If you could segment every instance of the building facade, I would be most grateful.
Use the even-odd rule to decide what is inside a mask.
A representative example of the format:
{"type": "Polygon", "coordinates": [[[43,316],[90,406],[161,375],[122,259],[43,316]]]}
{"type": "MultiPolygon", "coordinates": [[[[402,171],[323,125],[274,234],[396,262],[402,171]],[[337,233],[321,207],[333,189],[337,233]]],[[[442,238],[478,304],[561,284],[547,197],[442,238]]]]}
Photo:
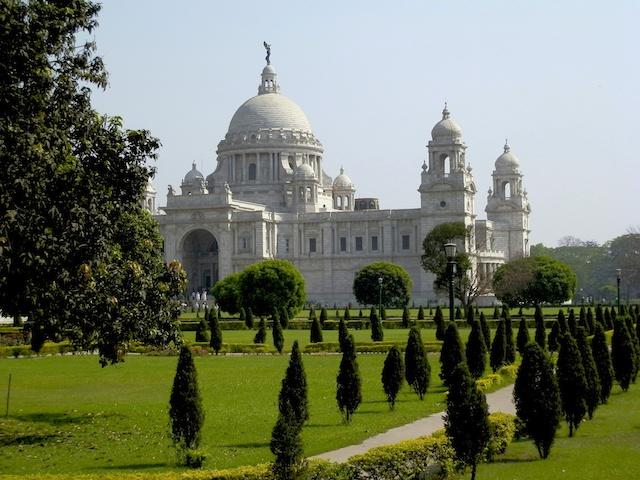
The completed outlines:
{"type": "MultiPolygon", "coordinates": [[[[434,227],[444,222],[463,221],[472,232],[465,245],[458,246],[471,253],[474,271],[487,279],[501,262],[529,254],[529,208],[518,160],[507,145],[496,161],[486,209],[487,220],[477,220],[475,208],[476,189],[471,169],[466,160],[462,131],[445,106],[441,120],[433,127],[419,181],[420,207],[412,209],[381,209],[377,198],[356,198],[356,187],[342,168],[334,179],[323,168],[324,149],[301,108],[281,93],[275,69],[268,63],[262,72],[258,93],[240,106],[232,118],[227,133],[218,145],[215,171],[205,177],[194,164],[184,177],[178,192],[170,185],[166,205],[157,216],[165,243],[165,260],[179,259],[187,271],[190,290],[209,288],[218,280],[263,259],[280,258],[292,261],[305,277],[309,302],[344,305],[355,302],[352,292],[353,277],[358,269],[374,261],[388,261],[404,266],[413,280],[412,297],[417,304],[433,301],[439,296],[433,291],[433,277],[420,266],[423,239],[434,227]]],[[[154,190],[147,189],[144,205],[155,206],[154,190]]]]}

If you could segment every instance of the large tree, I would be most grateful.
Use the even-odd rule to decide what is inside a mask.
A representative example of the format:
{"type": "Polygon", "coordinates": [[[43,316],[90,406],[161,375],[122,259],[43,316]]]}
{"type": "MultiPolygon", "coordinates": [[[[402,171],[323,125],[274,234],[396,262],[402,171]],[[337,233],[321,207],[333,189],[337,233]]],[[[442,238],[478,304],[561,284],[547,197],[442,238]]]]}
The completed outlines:
{"type": "Polygon", "coordinates": [[[415,326],[410,329],[405,354],[405,375],[407,382],[422,401],[428,389],[430,382],[431,370],[419,329],[415,326]]]}
{"type": "Polygon", "coordinates": [[[526,257],[511,261],[497,268],[493,278],[493,287],[497,298],[509,305],[518,305],[542,303],[561,303],[572,298],[576,288],[576,276],[569,266],[549,257],[538,256],[540,257],[526,257]]]}
{"type": "Polygon", "coordinates": [[[570,334],[566,333],[560,338],[560,348],[557,363],[557,373],[561,399],[562,411],[569,427],[569,437],[573,436],[574,431],[578,428],[587,410],[586,400],[587,390],[587,381],[580,353],[575,340],[570,334]]]}
{"type": "Polygon", "coordinates": [[[536,446],[540,457],[544,459],[548,457],[560,419],[560,397],[558,383],[554,374],[552,362],[537,343],[529,343],[524,348],[522,354],[522,362],[518,370],[514,388],[514,401],[518,418],[524,423],[525,430],[536,446]]]}
{"type": "MultiPolygon", "coordinates": [[[[423,254],[421,258],[422,268],[435,276],[434,290],[444,292],[448,291],[449,280],[447,268],[448,261],[443,248],[444,244],[452,241],[461,244],[474,245],[470,238],[471,230],[462,222],[451,222],[438,225],[428,233],[423,242],[423,254]]],[[[474,252],[458,251],[455,259],[456,263],[456,273],[454,279],[454,296],[465,306],[472,304],[477,297],[490,292],[492,287],[489,277],[483,276],[473,269],[471,258],[474,252]]]]}
{"type": "Polygon", "coordinates": [[[466,363],[465,353],[455,322],[449,322],[445,334],[439,358],[441,366],[440,376],[444,384],[448,386],[452,373],[459,363],[466,363]]]}
{"type": "Polygon", "coordinates": [[[591,344],[592,351],[598,372],[600,383],[600,403],[606,404],[610,395],[613,383],[614,374],[610,352],[606,340],[603,327],[600,323],[596,323],[595,328],[595,332],[591,344]]]}
{"type": "Polygon", "coordinates": [[[378,305],[381,300],[383,307],[403,307],[407,305],[410,299],[412,287],[412,281],[409,275],[404,268],[396,264],[387,262],[374,262],[358,270],[355,275],[353,285],[353,292],[356,299],[360,304],[371,305],[378,305]],[[381,277],[382,283],[378,283],[381,277]]]}
{"type": "Polygon", "coordinates": [[[62,0],[57,2],[33,1],[5,1],[0,4],[0,157],[3,174],[0,179],[0,307],[6,314],[27,316],[33,332],[33,348],[37,350],[45,340],[67,338],[82,348],[99,350],[102,365],[119,361],[131,341],[163,345],[178,338],[176,296],[184,286],[184,275],[178,263],[166,267],[162,261],[161,244],[154,222],[144,214],[139,204],[153,169],[146,164],[155,157],[159,142],[145,131],[123,130],[121,118],[102,116],[91,107],[91,87],[106,87],[107,74],[92,42],[77,45],[78,39],[89,35],[97,25],[98,4],[81,0],[62,0]]]}
{"type": "Polygon", "coordinates": [[[211,292],[215,299],[221,310],[233,315],[241,312],[242,305],[240,291],[240,282],[241,272],[237,273],[231,274],[216,282],[211,291],[211,292]]]}
{"type": "Polygon", "coordinates": [[[301,425],[309,418],[307,392],[307,381],[298,341],[293,342],[289,364],[285,376],[282,381],[278,404],[280,414],[285,415],[287,403],[292,411],[294,420],[301,425]]]}
{"type": "Polygon", "coordinates": [[[244,307],[249,307],[256,316],[271,315],[276,309],[286,308],[291,319],[303,307],[306,297],[304,279],[296,267],[290,262],[285,260],[269,259],[254,264],[248,267],[241,273],[240,282],[240,290],[241,302],[244,307]]]}
{"type": "Polygon", "coordinates": [[[350,422],[353,414],[358,407],[362,400],[361,381],[356,354],[355,343],[352,335],[350,335],[344,340],[342,359],[340,364],[336,382],[337,385],[336,398],[339,409],[346,423],[350,422]]]}
{"type": "Polygon", "coordinates": [[[404,379],[402,358],[399,350],[396,346],[392,346],[385,359],[381,376],[382,385],[391,410],[394,408],[397,395],[402,385],[404,379]]]}

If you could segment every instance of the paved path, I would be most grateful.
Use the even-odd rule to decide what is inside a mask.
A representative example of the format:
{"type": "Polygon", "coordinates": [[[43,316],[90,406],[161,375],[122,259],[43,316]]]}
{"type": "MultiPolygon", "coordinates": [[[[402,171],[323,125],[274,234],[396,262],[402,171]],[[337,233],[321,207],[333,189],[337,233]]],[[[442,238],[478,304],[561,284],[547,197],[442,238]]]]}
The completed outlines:
{"type": "MultiPolygon", "coordinates": [[[[334,462],[343,462],[355,455],[364,453],[370,449],[375,447],[397,443],[406,440],[428,435],[444,427],[444,423],[443,418],[444,412],[439,412],[429,416],[408,424],[388,430],[388,431],[366,439],[361,444],[348,446],[340,449],[323,453],[314,457],[334,462]]],[[[487,395],[487,400],[490,412],[503,412],[515,414],[515,407],[512,401],[513,384],[487,395]]]]}

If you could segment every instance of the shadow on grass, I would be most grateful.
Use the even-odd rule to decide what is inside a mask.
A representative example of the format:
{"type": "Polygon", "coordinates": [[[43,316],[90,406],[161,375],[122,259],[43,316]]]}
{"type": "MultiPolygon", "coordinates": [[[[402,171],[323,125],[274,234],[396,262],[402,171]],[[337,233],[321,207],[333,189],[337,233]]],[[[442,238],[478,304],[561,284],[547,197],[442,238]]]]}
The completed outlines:
{"type": "Polygon", "coordinates": [[[12,416],[13,419],[24,422],[46,423],[53,426],[59,425],[76,424],[84,424],[92,422],[94,419],[107,418],[112,418],[116,417],[123,418],[126,416],[116,413],[111,413],[98,415],[88,414],[79,414],[73,415],[65,413],[35,413],[33,414],[25,414],[12,416]]]}
{"type": "Polygon", "coordinates": [[[249,449],[256,448],[260,448],[269,447],[271,443],[267,442],[247,442],[249,443],[244,443],[230,444],[220,445],[220,447],[227,448],[249,449]]]}
{"type": "Polygon", "coordinates": [[[335,423],[328,423],[320,424],[322,423],[306,424],[304,426],[304,428],[330,428],[342,425],[342,421],[339,421],[335,423]]]}
{"type": "Polygon", "coordinates": [[[113,465],[108,465],[100,466],[99,469],[93,468],[86,469],[91,471],[104,470],[139,470],[159,468],[166,467],[170,465],[165,462],[156,462],[154,463],[139,463],[135,464],[113,465]]]}
{"type": "Polygon", "coordinates": [[[0,435],[0,447],[23,445],[44,444],[53,441],[61,436],[57,434],[18,434],[4,433],[0,435]]]}
{"type": "Polygon", "coordinates": [[[511,464],[524,463],[528,463],[535,462],[541,459],[538,457],[528,457],[524,458],[514,457],[500,457],[491,461],[490,463],[501,464],[511,464]]]}

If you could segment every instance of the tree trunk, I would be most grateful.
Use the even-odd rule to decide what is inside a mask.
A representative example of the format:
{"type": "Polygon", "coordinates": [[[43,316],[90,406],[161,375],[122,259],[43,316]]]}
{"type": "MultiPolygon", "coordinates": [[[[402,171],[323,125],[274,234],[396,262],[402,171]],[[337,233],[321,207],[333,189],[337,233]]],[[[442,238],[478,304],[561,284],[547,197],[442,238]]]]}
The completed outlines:
{"type": "Polygon", "coordinates": [[[471,480],[475,480],[476,475],[477,463],[474,463],[472,466],[472,471],[471,480]]]}

